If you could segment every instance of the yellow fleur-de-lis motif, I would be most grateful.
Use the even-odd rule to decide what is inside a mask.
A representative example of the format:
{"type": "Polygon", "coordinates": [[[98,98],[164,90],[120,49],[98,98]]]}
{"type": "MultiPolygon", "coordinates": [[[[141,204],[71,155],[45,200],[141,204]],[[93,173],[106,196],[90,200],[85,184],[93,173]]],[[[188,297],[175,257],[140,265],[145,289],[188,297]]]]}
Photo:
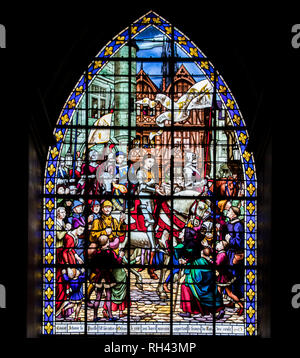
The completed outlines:
{"type": "Polygon", "coordinates": [[[107,56],[112,55],[113,51],[113,47],[111,45],[110,47],[106,47],[105,50],[104,56],[107,56]]]}
{"type": "Polygon", "coordinates": [[[62,125],[65,125],[69,120],[69,118],[67,114],[66,114],[61,117],[61,121],[62,125]]]}
{"type": "Polygon", "coordinates": [[[251,306],[249,306],[248,310],[247,308],[247,313],[250,319],[252,318],[255,313],[255,309],[251,306]]]}
{"type": "Polygon", "coordinates": [[[241,132],[239,136],[239,139],[242,144],[245,144],[246,143],[247,135],[245,133],[241,132]]]}
{"type": "Polygon", "coordinates": [[[59,154],[57,149],[55,146],[50,152],[53,159],[59,154]]]}
{"type": "Polygon", "coordinates": [[[234,120],[232,121],[238,125],[240,125],[241,118],[239,118],[241,117],[237,115],[237,114],[235,114],[232,120],[234,120]]]}
{"type": "Polygon", "coordinates": [[[247,241],[247,243],[250,249],[252,249],[253,245],[254,247],[255,242],[251,236],[247,241]]]}
{"type": "Polygon", "coordinates": [[[251,179],[254,173],[253,169],[251,167],[247,167],[249,168],[246,170],[246,175],[251,179]]]}
{"type": "Polygon", "coordinates": [[[53,272],[51,272],[50,268],[45,275],[45,276],[49,283],[51,281],[54,275],[53,272]]]}
{"type": "Polygon", "coordinates": [[[179,44],[183,44],[186,45],[187,43],[186,39],[183,35],[182,37],[180,36],[179,35],[178,40],[179,44]]]}
{"type": "Polygon", "coordinates": [[[131,28],[131,32],[132,34],[136,34],[137,32],[138,27],[136,26],[132,26],[131,28]]]}
{"type": "Polygon", "coordinates": [[[53,289],[52,291],[50,287],[49,286],[45,292],[45,294],[49,300],[51,298],[53,294],[53,289]]]}
{"type": "Polygon", "coordinates": [[[220,85],[219,89],[219,93],[221,93],[226,94],[227,92],[227,88],[224,86],[220,85]]]}
{"type": "Polygon", "coordinates": [[[45,331],[46,330],[48,334],[50,334],[53,328],[53,327],[50,323],[49,321],[45,327],[45,331]]]}
{"type": "Polygon", "coordinates": [[[93,76],[92,72],[88,72],[87,76],[89,81],[90,80],[94,77],[93,76]]]}
{"type": "Polygon", "coordinates": [[[51,177],[56,170],[53,164],[51,164],[47,169],[49,173],[49,174],[51,177]]]}
{"type": "Polygon", "coordinates": [[[250,214],[251,215],[255,209],[255,207],[252,202],[250,202],[247,207],[247,209],[250,214]]]}
{"type": "Polygon", "coordinates": [[[49,265],[53,260],[54,258],[52,254],[49,252],[45,257],[45,259],[48,263],[49,265]]]}
{"type": "Polygon", "coordinates": [[[209,65],[208,61],[201,61],[200,66],[200,67],[208,70],[209,69],[209,65]]]}
{"type": "Polygon", "coordinates": [[[247,258],[247,260],[249,264],[249,265],[253,265],[253,264],[255,261],[255,259],[251,253],[247,258]]]}
{"type": "Polygon", "coordinates": [[[54,240],[52,236],[50,235],[49,234],[45,240],[48,246],[50,247],[52,244],[54,240]]]}
{"type": "Polygon", "coordinates": [[[193,56],[198,57],[198,49],[196,48],[190,48],[190,55],[193,56]]]}
{"type": "Polygon", "coordinates": [[[248,331],[250,336],[252,336],[255,331],[255,329],[253,325],[251,324],[247,327],[247,331],[248,331]]]}
{"type": "Polygon", "coordinates": [[[254,191],[256,190],[252,183],[249,183],[251,184],[247,187],[247,191],[248,191],[250,195],[253,195],[254,191]]]}
{"type": "Polygon", "coordinates": [[[255,329],[251,323],[247,328],[247,330],[250,335],[251,337],[255,331],[255,329]]]}
{"type": "Polygon", "coordinates": [[[51,180],[46,184],[46,187],[49,193],[51,193],[54,187],[54,185],[51,180]]]}
{"type": "Polygon", "coordinates": [[[46,313],[49,318],[51,314],[52,314],[53,310],[51,306],[49,305],[48,305],[45,310],[45,314],[46,313]]]}
{"type": "Polygon", "coordinates": [[[248,152],[246,150],[243,154],[244,159],[248,162],[251,156],[252,155],[248,152]]]}
{"type": "Polygon", "coordinates": [[[101,67],[103,62],[100,60],[96,60],[94,63],[94,69],[102,68],[101,67]]]}
{"type": "Polygon", "coordinates": [[[47,221],[44,223],[47,225],[48,229],[51,229],[52,225],[53,227],[54,222],[51,218],[50,216],[47,221]]]}
{"type": "Polygon", "coordinates": [[[116,40],[116,44],[123,44],[125,41],[125,36],[118,36],[116,40]]]}
{"type": "Polygon", "coordinates": [[[77,105],[76,104],[74,97],[71,101],[70,99],[67,104],[68,104],[68,108],[73,108],[77,105]]]}
{"type": "Polygon", "coordinates": [[[252,232],[255,226],[254,222],[250,219],[248,223],[247,222],[247,227],[248,227],[250,232],[252,232]]]}
{"type": "Polygon", "coordinates": [[[150,17],[144,17],[142,21],[143,25],[144,24],[150,23],[150,17]]]}
{"type": "Polygon", "coordinates": [[[54,203],[50,200],[49,200],[46,205],[46,206],[50,212],[51,212],[54,206],[54,203]]]}
{"type": "Polygon", "coordinates": [[[61,130],[59,130],[59,131],[55,133],[55,136],[58,143],[63,137],[63,135],[61,130]]]}
{"type": "Polygon", "coordinates": [[[161,24],[161,21],[159,17],[155,18],[153,18],[153,22],[156,24],[161,24]]]}
{"type": "Polygon", "coordinates": [[[247,278],[250,284],[252,283],[255,277],[255,276],[252,271],[250,271],[247,276],[247,278]]]}
{"type": "Polygon", "coordinates": [[[247,293],[248,298],[249,296],[250,301],[252,301],[255,295],[255,293],[252,289],[251,287],[250,289],[247,293]]]}
{"type": "Polygon", "coordinates": [[[235,108],[234,107],[234,101],[228,98],[227,101],[226,106],[231,109],[235,108]]]}
{"type": "Polygon", "coordinates": [[[172,27],[171,26],[167,26],[166,28],[165,26],[166,34],[171,34],[172,32],[172,27]]]}
{"type": "Polygon", "coordinates": [[[81,87],[77,87],[75,91],[75,96],[81,95],[83,91],[83,86],[79,86],[81,87]]]}

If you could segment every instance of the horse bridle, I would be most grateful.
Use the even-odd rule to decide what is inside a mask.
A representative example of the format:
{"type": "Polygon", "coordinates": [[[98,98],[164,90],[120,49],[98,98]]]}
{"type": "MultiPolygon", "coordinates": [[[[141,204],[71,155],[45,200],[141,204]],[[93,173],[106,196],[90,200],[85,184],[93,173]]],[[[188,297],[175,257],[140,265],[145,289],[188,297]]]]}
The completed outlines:
{"type": "Polygon", "coordinates": [[[196,215],[198,206],[199,204],[199,200],[196,199],[192,205],[190,209],[191,215],[192,213],[195,217],[195,219],[199,220],[201,223],[202,218],[200,218],[200,217],[196,215]],[[195,205],[195,209],[193,214],[193,209],[195,205]]]}

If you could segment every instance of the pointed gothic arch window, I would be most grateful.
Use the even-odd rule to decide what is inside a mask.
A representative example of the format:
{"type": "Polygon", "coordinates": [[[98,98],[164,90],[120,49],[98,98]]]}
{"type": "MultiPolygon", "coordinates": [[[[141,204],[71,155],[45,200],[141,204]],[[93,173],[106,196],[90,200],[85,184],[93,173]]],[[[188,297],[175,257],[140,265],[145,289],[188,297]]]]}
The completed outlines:
{"type": "Polygon", "coordinates": [[[75,86],[59,116],[54,132],[55,142],[49,149],[44,178],[43,211],[43,334],[187,335],[191,334],[216,335],[257,335],[256,244],[257,185],[253,155],[247,151],[248,134],[244,120],[232,93],[223,79],[210,61],[190,39],[158,14],[150,11],[114,37],[95,57],[75,86]],[[151,110],[151,115],[141,116],[140,105],[151,110]],[[143,91],[143,80],[148,82],[147,93],[143,91]],[[176,76],[181,89],[173,85],[176,76]],[[139,81],[139,73],[146,75],[139,81]]]}

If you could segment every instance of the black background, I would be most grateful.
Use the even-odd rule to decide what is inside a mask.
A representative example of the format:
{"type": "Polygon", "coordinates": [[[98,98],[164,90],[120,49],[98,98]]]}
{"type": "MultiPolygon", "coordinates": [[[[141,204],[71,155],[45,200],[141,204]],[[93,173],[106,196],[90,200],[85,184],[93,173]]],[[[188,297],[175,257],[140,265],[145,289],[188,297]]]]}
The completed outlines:
{"type": "MultiPolygon", "coordinates": [[[[262,168],[266,163],[259,160],[267,141],[272,137],[273,147],[273,169],[270,173],[273,191],[272,200],[272,228],[270,257],[266,261],[270,265],[271,339],[253,340],[263,344],[281,344],[287,348],[297,347],[297,338],[300,332],[300,310],[291,308],[292,286],[299,282],[299,211],[298,166],[299,140],[298,123],[299,119],[300,49],[294,49],[291,44],[292,35],[291,31],[292,25],[300,22],[295,5],[286,2],[280,6],[264,7],[259,3],[252,2],[238,7],[232,3],[220,5],[189,2],[173,3],[165,2],[157,6],[144,7],[133,2],[104,4],[100,2],[74,3],[51,3],[31,5],[12,5],[7,9],[1,9],[0,21],[7,29],[7,48],[0,51],[1,169],[2,206],[2,230],[0,252],[0,282],[7,288],[7,308],[0,311],[1,341],[6,342],[6,337],[13,338],[26,348],[31,346],[32,340],[26,339],[26,274],[27,254],[27,239],[28,137],[29,127],[33,124],[39,134],[41,142],[47,148],[52,139],[51,134],[61,109],[70,92],[92,58],[116,34],[151,9],[155,11],[189,37],[210,59],[227,83],[234,95],[247,124],[250,135],[249,150],[254,152],[257,167],[262,168]]],[[[100,344],[98,352],[104,351],[100,344]]]]}

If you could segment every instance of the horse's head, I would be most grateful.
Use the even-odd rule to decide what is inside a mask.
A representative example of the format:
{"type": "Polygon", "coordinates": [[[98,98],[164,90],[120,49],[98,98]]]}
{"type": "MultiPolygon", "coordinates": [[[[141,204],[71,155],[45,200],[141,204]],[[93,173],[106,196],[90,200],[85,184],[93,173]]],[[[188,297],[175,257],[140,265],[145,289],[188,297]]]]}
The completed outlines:
{"type": "Polygon", "coordinates": [[[190,216],[192,216],[195,218],[194,219],[203,221],[207,219],[211,214],[212,212],[210,207],[211,203],[208,199],[204,201],[200,200],[201,199],[196,199],[190,208],[190,216]]]}

